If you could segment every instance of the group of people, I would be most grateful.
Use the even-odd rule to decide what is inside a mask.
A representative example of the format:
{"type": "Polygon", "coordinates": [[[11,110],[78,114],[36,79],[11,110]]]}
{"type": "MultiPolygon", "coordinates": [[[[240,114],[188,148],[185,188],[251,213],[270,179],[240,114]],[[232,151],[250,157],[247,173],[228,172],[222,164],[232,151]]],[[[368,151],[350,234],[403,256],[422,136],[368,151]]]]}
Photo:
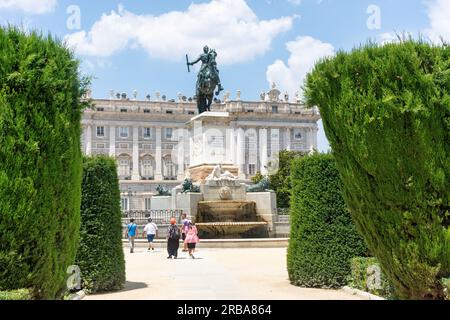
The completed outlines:
{"type": "MultiPolygon", "coordinates": [[[[182,214],[181,226],[177,225],[175,216],[171,218],[166,237],[167,241],[167,247],[168,255],[167,259],[177,259],[180,242],[180,238],[183,242],[183,252],[188,252],[191,258],[195,259],[194,253],[196,248],[196,244],[200,241],[198,235],[198,231],[195,225],[195,223],[188,219],[186,214],[182,214]]],[[[146,235],[149,246],[148,247],[148,251],[154,251],[154,247],[153,242],[156,236],[158,238],[158,227],[149,217],[148,221],[143,230],[146,235]]],[[[130,253],[134,253],[135,240],[138,235],[138,228],[134,219],[131,219],[126,229],[126,238],[128,238],[130,247],[130,253]]]]}

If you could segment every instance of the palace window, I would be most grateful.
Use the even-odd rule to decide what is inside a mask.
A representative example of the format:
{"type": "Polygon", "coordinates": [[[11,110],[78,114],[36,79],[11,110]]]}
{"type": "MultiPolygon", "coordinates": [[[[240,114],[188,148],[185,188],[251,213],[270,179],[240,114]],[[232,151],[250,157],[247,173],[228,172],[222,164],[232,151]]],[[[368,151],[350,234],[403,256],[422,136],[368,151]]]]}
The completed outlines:
{"type": "Polygon", "coordinates": [[[302,134],[301,129],[297,128],[295,129],[294,130],[294,139],[297,140],[301,140],[303,138],[302,134]]]}
{"type": "Polygon", "coordinates": [[[104,127],[102,126],[98,126],[96,127],[97,137],[104,137],[105,133],[104,132],[104,127]]]}
{"type": "Polygon", "coordinates": [[[145,210],[147,211],[151,210],[151,198],[146,198],[144,199],[145,205],[145,210]]]}
{"type": "Polygon", "coordinates": [[[171,110],[166,110],[166,114],[173,114],[173,111],[171,110]]]}
{"type": "Polygon", "coordinates": [[[146,113],[150,113],[150,109],[144,109],[143,112],[146,113]]]}
{"type": "Polygon", "coordinates": [[[127,112],[127,109],[123,108],[122,109],[121,107],[120,112],[125,113],[127,112]]]}
{"type": "Polygon", "coordinates": [[[124,211],[129,211],[129,199],[127,198],[121,198],[121,210],[124,211]]]}
{"type": "Polygon", "coordinates": [[[248,174],[251,175],[255,175],[256,173],[256,165],[254,164],[248,164],[248,174]]]}
{"type": "Polygon", "coordinates": [[[278,106],[272,106],[272,113],[278,113],[278,106]]]}
{"type": "Polygon", "coordinates": [[[98,112],[103,112],[104,110],[104,108],[100,107],[98,108],[97,109],[98,112]]]}
{"type": "Polygon", "coordinates": [[[129,128],[127,127],[120,127],[119,131],[120,133],[120,137],[123,138],[127,138],[129,135],[129,128]]]}
{"type": "Polygon", "coordinates": [[[151,137],[151,128],[143,128],[143,135],[144,139],[150,139],[151,137]]]}
{"type": "Polygon", "coordinates": [[[149,156],[146,156],[142,161],[142,168],[141,166],[142,176],[145,178],[149,179],[154,177],[154,163],[153,159],[149,156]]]}
{"type": "Polygon", "coordinates": [[[165,128],[165,139],[167,140],[171,140],[173,137],[173,129],[171,128],[165,128]]]}
{"type": "Polygon", "coordinates": [[[176,174],[177,176],[175,164],[173,163],[170,155],[163,158],[163,168],[164,180],[176,180],[176,174]]]}
{"type": "Polygon", "coordinates": [[[121,158],[120,160],[119,158],[119,164],[118,173],[119,177],[129,177],[130,175],[130,160],[125,158],[121,158]]]}
{"type": "Polygon", "coordinates": [[[188,111],[188,114],[191,115],[195,115],[195,112],[193,111],[188,111]]]}

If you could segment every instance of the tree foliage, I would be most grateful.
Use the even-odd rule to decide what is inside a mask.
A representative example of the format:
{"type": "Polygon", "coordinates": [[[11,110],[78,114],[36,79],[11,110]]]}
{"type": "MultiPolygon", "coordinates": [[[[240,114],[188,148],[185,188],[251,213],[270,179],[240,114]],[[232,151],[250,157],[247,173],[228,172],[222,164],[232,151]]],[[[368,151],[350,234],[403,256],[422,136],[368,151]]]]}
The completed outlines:
{"type": "Polygon", "coordinates": [[[292,190],[291,181],[291,165],[293,160],[301,157],[305,156],[305,152],[295,151],[289,151],[285,150],[279,152],[278,163],[278,171],[275,173],[269,176],[269,187],[276,192],[277,198],[277,208],[287,208],[290,206],[291,188],[292,190]]]}
{"type": "Polygon", "coordinates": [[[89,292],[108,291],[121,289],[125,282],[125,264],[122,243],[122,230],[119,185],[115,160],[108,157],[85,157],[83,164],[83,170],[82,189],[80,245],[77,253],[76,262],[81,269],[83,288],[89,292]]]}
{"type": "Polygon", "coordinates": [[[310,287],[335,288],[345,285],[351,272],[350,261],[354,257],[367,255],[367,250],[365,244],[357,232],[341,193],[342,184],[332,155],[319,154],[312,156],[293,160],[291,173],[292,183],[291,211],[290,215],[291,231],[288,252],[288,271],[291,282],[296,285],[310,287]]]}
{"type": "Polygon", "coordinates": [[[319,106],[327,137],[332,147],[343,182],[344,196],[358,227],[369,247],[401,298],[419,299],[430,298],[443,298],[443,288],[440,279],[450,274],[450,233],[449,229],[450,181],[450,49],[447,45],[433,46],[421,41],[406,40],[396,44],[379,45],[370,44],[347,53],[342,52],[317,64],[314,70],[307,78],[305,94],[308,106],[319,106]]]}
{"type": "Polygon", "coordinates": [[[63,294],[67,267],[74,262],[79,237],[81,182],[80,118],[84,103],[80,102],[87,83],[78,76],[78,63],[70,52],[59,41],[31,32],[26,34],[14,28],[0,28],[0,290],[31,288],[33,298],[56,298],[63,294]]]}

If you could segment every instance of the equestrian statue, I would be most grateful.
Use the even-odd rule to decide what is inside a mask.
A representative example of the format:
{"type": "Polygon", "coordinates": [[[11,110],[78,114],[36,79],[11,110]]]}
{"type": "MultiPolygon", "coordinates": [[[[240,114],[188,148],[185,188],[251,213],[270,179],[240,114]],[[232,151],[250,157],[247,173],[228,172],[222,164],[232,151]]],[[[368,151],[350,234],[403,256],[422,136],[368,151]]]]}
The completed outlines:
{"type": "Polygon", "coordinates": [[[213,101],[214,95],[218,96],[224,89],[221,84],[216,61],[217,54],[214,49],[210,50],[208,46],[205,46],[202,53],[199,58],[194,61],[190,62],[186,54],[188,70],[190,72],[189,66],[192,66],[201,61],[202,63],[201,67],[199,71],[196,86],[197,105],[199,113],[200,114],[206,111],[210,111],[210,107],[213,101]],[[216,88],[216,86],[218,91],[214,92],[216,88]]]}

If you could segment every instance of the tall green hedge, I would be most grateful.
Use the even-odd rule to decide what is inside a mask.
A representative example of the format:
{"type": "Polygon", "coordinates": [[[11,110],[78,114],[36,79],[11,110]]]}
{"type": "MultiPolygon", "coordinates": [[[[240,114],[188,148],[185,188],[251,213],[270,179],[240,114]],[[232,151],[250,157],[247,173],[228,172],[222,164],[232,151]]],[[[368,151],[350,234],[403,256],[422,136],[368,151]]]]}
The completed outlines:
{"type": "Polygon", "coordinates": [[[115,160],[108,157],[85,157],[83,163],[82,197],[81,212],[81,239],[76,260],[81,270],[82,281],[84,289],[89,292],[108,291],[121,289],[125,282],[125,264],[122,243],[122,230],[119,185],[115,160]]]}
{"type": "Polygon", "coordinates": [[[86,82],[79,79],[78,63],[73,56],[59,41],[33,33],[24,33],[13,28],[0,28],[0,290],[32,288],[32,297],[50,299],[59,297],[65,288],[66,269],[74,262],[79,236],[81,180],[80,120],[84,103],[79,102],[86,87],[86,82]]]}
{"type": "Polygon", "coordinates": [[[434,46],[418,41],[408,40],[400,43],[382,46],[370,44],[347,53],[342,52],[317,64],[314,70],[307,78],[305,97],[309,106],[319,106],[325,130],[335,155],[344,186],[344,196],[358,227],[371,251],[380,263],[382,269],[393,284],[399,297],[413,299],[443,298],[442,278],[450,275],[450,217],[450,46],[434,46]]]}
{"type": "Polygon", "coordinates": [[[365,255],[367,251],[365,244],[357,232],[353,222],[342,197],[341,190],[341,183],[333,156],[329,154],[318,154],[313,156],[295,159],[292,164],[291,174],[292,184],[291,207],[291,232],[288,250],[287,262],[290,281],[296,285],[310,287],[335,288],[345,285],[351,270],[350,261],[353,257],[365,255]]]}

